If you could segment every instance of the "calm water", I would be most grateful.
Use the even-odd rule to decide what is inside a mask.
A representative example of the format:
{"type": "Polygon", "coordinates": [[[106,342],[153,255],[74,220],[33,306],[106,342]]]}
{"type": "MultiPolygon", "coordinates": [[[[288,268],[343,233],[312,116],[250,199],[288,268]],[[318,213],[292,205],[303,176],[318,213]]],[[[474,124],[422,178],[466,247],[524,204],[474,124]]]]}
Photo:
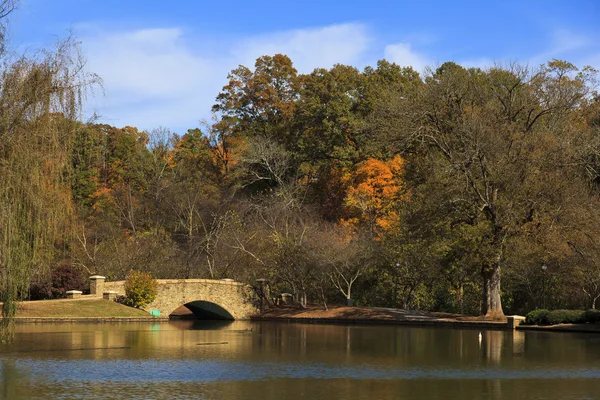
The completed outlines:
{"type": "Polygon", "coordinates": [[[479,331],[381,326],[351,326],[242,322],[226,323],[181,321],[177,323],[147,324],[51,324],[17,325],[16,344],[0,347],[0,399],[123,399],[132,398],[155,399],[273,399],[282,400],[307,399],[600,399],[600,335],[588,334],[483,331],[481,344],[478,338],[479,331]]]}

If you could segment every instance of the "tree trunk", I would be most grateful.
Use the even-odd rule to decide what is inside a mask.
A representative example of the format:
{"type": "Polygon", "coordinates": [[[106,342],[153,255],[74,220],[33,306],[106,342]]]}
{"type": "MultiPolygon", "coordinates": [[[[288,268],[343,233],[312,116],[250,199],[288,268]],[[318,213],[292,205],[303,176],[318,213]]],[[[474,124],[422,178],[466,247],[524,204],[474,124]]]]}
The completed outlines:
{"type": "Polygon", "coordinates": [[[484,286],[483,289],[484,304],[483,302],[485,317],[489,319],[500,319],[505,317],[502,309],[500,293],[500,284],[501,280],[500,275],[500,267],[497,263],[482,267],[482,274],[484,286]]]}
{"type": "Polygon", "coordinates": [[[459,311],[462,315],[464,312],[464,286],[462,282],[461,281],[458,292],[459,298],[459,311]]]}
{"type": "Polygon", "coordinates": [[[300,305],[302,308],[306,308],[307,306],[307,298],[306,291],[302,290],[302,291],[300,294],[300,305]]]}
{"type": "Polygon", "coordinates": [[[407,310],[411,310],[412,309],[412,305],[415,288],[411,286],[409,289],[409,292],[406,299],[405,306],[404,308],[407,310]]]}

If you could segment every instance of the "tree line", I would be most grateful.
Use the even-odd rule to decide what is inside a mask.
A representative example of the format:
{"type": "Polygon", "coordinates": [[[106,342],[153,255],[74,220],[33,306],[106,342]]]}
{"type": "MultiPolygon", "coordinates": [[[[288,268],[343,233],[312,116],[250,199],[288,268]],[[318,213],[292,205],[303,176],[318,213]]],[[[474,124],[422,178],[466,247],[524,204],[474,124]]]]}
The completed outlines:
{"type": "Polygon", "coordinates": [[[271,294],[290,293],[298,305],[342,303],[487,315],[491,318],[541,307],[595,308],[600,292],[599,240],[600,128],[600,97],[594,92],[596,71],[555,59],[537,68],[514,64],[478,69],[447,62],[422,74],[384,60],[362,70],[342,64],[300,75],[287,55],[262,56],[252,68],[241,66],[231,72],[213,107],[214,118],[179,135],[161,127],[149,131],[78,121],[84,93],[98,78],[85,72],[75,44],[69,40],[55,50],[5,63],[0,80],[0,259],[4,317],[14,316],[14,300],[52,296],[53,274],[103,274],[110,280],[122,280],[131,269],[152,273],[157,278],[231,278],[254,285],[264,295],[263,278],[271,294]]]}
{"type": "Polygon", "coordinates": [[[502,315],[504,308],[516,312],[547,305],[593,308],[600,293],[600,270],[596,264],[598,225],[598,97],[592,92],[596,71],[556,60],[533,70],[516,64],[485,69],[465,68],[450,62],[420,76],[414,69],[383,61],[362,71],[344,64],[299,75],[288,56],[259,57],[253,69],[241,66],[232,71],[213,108],[215,119],[180,136],[161,127],[151,131],[81,123],[75,134],[71,154],[72,175],[68,190],[77,213],[72,239],[64,245],[64,262],[119,280],[133,267],[163,278],[231,278],[254,284],[257,279],[267,279],[272,292],[290,292],[298,304],[354,301],[359,304],[502,315]]]}

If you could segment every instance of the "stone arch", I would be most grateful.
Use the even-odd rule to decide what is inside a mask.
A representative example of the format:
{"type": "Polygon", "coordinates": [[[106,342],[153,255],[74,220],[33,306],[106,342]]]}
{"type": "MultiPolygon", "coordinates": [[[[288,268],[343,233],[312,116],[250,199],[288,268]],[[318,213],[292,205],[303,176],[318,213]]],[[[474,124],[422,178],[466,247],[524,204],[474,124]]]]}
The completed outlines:
{"type": "MultiPolygon", "coordinates": [[[[221,318],[236,319],[248,319],[258,311],[252,289],[245,284],[228,280],[184,279],[157,279],[158,289],[157,296],[153,302],[143,308],[154,315],[158,314],[162,317],[168,317],[175,310],[183,305],[197,301],[205,302],[200,308],[205,311],[209,311],[221,318]]],[[[104,290],[114,291],[121,295],[125,295],[124,286],[124,280],[115,282],[105,282],[104,290]]]]}
{"type": "Polygon", "coordinates": [[[187,307],[198,319],[215,320],[233,320],[236,318],[226,308],[214,302],[205,300],[192,300],[179,305],[171,310],[168,315],[172,314],[177,309],[183,306],[187,307]]]}

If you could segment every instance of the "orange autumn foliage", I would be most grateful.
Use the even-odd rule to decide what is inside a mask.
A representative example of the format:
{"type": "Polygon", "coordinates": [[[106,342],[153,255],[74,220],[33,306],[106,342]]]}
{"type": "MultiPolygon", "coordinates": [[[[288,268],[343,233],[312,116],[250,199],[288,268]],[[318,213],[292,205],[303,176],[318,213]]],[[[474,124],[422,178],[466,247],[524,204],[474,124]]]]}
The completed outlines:
{"type": "Polygon", "coordinates": [[[405,196],[404,182],[402,178],[404,170],[404,161],[399,155],[389,160],[385,161],[372,158],[358,165],[351,175],[347,177],[349,183],[344,203],[348,217],[343,219],[342,223],[353,228],[366,227],[376,237],[388,230],[397,222],[399,217],[395,209],[398,202],[403,200],[405,196]]]}

